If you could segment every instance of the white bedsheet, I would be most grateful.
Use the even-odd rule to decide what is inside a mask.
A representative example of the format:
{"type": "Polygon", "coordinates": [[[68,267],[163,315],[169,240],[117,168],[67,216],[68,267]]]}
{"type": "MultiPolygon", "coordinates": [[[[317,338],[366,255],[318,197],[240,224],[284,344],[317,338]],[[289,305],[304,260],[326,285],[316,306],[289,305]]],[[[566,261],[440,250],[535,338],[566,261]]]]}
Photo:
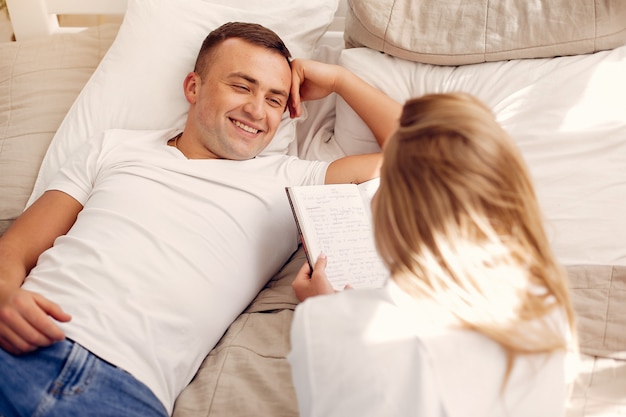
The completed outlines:
{"type": "MultiPolygon", "coordinates": [[[[427,65],[403,60],[363,48],[349,49],[341,52],[339,62],[401,102],[410,97],[435,92],[464,91],[474,94],[492,107],[499,121],[520,147],[533,177],[550,239],[559,260],[566,265],[586,264],[595,265],[626,265],[626,102],[626,46],[593,54],[554,58],[507,61],[452,67],[427,65]]],[[[300,129],[299,152],[302,157],[331,159],[347,154],[375,151],[379,149],[370,131],[342,99],[337,97],[336,110],[327,102],[311,104],[316,115],[313,121],[306,119],[300,126],[322,126],[323,141],[306,134],[314,129],[300,129]],[[328,104],[325,116],[320,114],[328,104]]]]}

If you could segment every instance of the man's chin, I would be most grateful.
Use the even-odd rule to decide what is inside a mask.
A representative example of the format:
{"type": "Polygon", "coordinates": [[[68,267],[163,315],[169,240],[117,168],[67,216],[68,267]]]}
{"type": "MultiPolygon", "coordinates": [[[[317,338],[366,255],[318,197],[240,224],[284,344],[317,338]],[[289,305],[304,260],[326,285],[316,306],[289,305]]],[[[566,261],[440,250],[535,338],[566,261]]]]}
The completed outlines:
{"type": "Polygon", "coordinates": [[[223,159],[237,160],[241,161],[253,159],[260,154],[265,147],[265,146],[259,149],[251,149],[231,150],[227,152],[223,159]]]}

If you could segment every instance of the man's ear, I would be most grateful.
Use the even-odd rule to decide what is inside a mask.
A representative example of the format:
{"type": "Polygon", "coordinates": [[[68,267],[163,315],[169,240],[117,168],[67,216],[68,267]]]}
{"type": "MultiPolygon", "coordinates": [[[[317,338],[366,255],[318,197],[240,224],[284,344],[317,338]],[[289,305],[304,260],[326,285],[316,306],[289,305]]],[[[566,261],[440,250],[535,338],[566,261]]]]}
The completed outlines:
{"type": "Polygon", "coordinates": [[[198,74],[194,72],[189,72],[185,78],[183,83],[184,93],[187,100],[189,104],[195,104],[197,95],[197,91],[199,88],[199,83],[201,82],[200,78],[198,74]]]}

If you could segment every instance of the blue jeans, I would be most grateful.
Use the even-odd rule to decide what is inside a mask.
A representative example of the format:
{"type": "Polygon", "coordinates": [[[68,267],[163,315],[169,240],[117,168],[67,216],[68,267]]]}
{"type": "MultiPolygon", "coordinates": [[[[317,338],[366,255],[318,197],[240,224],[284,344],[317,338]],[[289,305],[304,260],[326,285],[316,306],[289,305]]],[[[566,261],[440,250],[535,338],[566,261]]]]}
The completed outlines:
{"type": "Polygon", "coordinates": [[[145,385],[126,372],[97,357],[78,344],[68,340],[66,340],[24,355],[14,356],[0,348],[0,416],[59,417],[79,417],[168,416],[164,406],[145,385]]]}

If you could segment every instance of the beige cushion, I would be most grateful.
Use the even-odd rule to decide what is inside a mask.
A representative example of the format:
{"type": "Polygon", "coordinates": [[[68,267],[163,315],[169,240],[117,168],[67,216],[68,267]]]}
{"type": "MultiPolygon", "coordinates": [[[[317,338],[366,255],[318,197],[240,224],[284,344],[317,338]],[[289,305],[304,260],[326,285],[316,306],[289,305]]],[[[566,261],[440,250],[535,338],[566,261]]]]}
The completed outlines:
{"type": "Polygon", "coordinates": [[[617,47],[626,43],[626,0],[552,0],[548,1],[504,0],[493,2],[462,0],[349,0],[346,22],[345,37],[347,47],[365,46],[395,56],[413,61],[439,65],[456,65],[513,59],[585,54],[617,47]]]}
{"type": "Polygon", "coordinates": [[[113,40],[118,28],[115,23],[89,29],[79,33],[54,35],[40,40],[0,43],[0,195],[0,235],[23,210],[30,194],[42,160],[52,138],[68,110],[97,66],[113,40]]]}

